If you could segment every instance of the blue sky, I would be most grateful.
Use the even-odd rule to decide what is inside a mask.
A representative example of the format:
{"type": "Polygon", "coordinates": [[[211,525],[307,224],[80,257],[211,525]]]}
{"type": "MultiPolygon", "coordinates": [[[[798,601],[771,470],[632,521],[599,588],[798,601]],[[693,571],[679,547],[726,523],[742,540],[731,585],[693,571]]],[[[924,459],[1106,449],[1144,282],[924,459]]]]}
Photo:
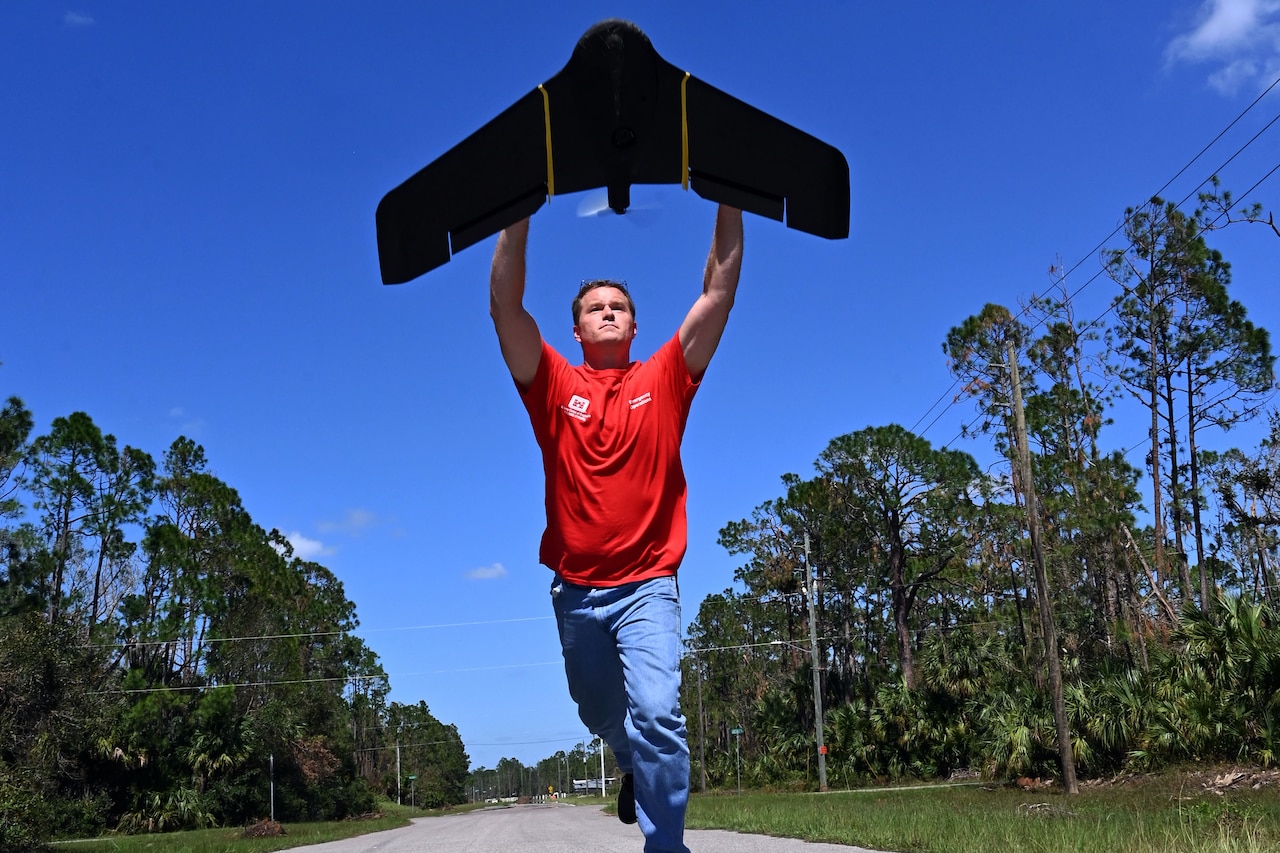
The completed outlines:
{"type": "MultiPolygon", "coordinates": [[[[895,421],[941,444],[986,452],[955,439],[971,407],[931,408],[951,387],[940,345],[947,331],[990,301],[1012,306],[1049,286],[1048,266],[1065,263],[1083,317],[1101,313],[1115,289],[1098,271],[1097,251],[1127,208],[1158,191],[1180,200],[1221,167],[1223,184],[1241,196],[1280,161],[1274,130],[1246,145],[1280,110],[1273,93],[1192,162],[1280,73],[1280,5],[1272,0],[1157,0],[966,4],[815,2],[306,3],[200,4],[30,0],[0,7],[0,396],[20,395],[44,432],[53,419],[81,409],[121,441],[160,455],[179,434],[203,444],[215,474],[237,489],[256,522],[288,533],[299,554],[323,562],[340,576],[401,702],[425,700],[439,719],[457,724],[476,766],[511,755],[529,763],[586,737],[566,693],[537,545],[542,528],[540,463],[526,418],[502,363],[486,310],[491,237],[410,285],[380,285],[372,214],[381,195],[562,68],[582,31],[606,16],[636,20],[666,60],[842,149],[852,168],[852,236],[833,243],[748,216],[743,280],[728,331],[695,402],[684,445],[690,492],[690,547],[680,579],[687,621],[705,596],[730,587],[736,559],[716,546],[717,529],[779,494],[782,473],[806,473],[831,437],[895,421]]],[[[671,335],[699,290],[715,206],[670,185],[635,189],[636,212],[625,217],[578,217],[579,197],[556,197],[532,221],[527,303],[551,343],[573,357],[568,304],[581,278],[625,278],[638,299],[636,356],[644,357],[671,335]]],[[[1240,226],[1214,237],[1234,268],[1234,292],[1262,327],[1280,328],[1274,273],[1280,242],[1263,226],[1240,226]]],[[[1273,209],[1280,191],[1274,178],[1249,195],[1273,209]]]]}

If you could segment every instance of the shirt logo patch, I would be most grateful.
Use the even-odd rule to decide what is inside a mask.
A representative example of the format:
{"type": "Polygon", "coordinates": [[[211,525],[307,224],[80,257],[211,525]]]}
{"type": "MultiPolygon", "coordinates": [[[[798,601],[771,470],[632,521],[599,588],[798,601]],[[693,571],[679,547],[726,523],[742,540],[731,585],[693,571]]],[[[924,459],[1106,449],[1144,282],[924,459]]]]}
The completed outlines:
{"type": "Polygon", "coordinates": [[[652,401],[651,400],[651,392],[646,392],[638,397],[630,400],[629,403],[630,409],[633,410],[652,401]]]}
{"type": "Polygon", "coordinates": [[[588,418],[587,410],[590,404],[589,400],[578,395],[574,394],[567,405],[561,407],[564,413],[584,423],[588,418]]]}

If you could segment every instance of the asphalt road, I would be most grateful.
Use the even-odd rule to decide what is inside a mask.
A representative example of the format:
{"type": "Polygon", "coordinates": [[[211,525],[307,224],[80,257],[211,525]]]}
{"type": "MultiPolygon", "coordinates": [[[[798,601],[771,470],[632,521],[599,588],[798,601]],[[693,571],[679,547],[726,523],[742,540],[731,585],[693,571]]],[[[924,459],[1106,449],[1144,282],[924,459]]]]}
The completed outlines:
{"type": "MultiPolygon", "coordinates": [[[[595,807],[550,804],[493,808],[452,815],[415,819],[412,826],[344,840],[295,848],[310,853],[512,853],[641,853],[644,839],[637,826],[627,826],[595,807]]],[[[743,834],[716,830],[686,830],[685,841],[692,853],[875,853],[864,848],[743,834]]]]}

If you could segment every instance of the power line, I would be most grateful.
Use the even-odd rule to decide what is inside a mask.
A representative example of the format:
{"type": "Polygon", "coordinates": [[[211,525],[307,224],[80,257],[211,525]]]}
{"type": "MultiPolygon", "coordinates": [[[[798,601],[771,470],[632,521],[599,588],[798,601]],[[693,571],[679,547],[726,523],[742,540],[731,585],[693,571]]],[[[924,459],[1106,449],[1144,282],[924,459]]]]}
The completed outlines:
{"type": "MultiPolygon", "coordinates": [[[[462,743],[467,748],[481,747],[541,745],[551,743],[563,744],[568,743],[573,743],[575,747],[588,742],[580,735],[569,737],[563,737],[524,741],[478,742],[462,743]]],[[[354,749],[352,753],[374,752],[378,751],[399,749],[406,750],[417,747],[446,744],[451,744],[462,741],[458,740],[442,740],[409,744],[392,744],[354,749]]],[[[487,768],[487,773],[495,768],[487,768]]],[[[522,765],[529,768],[535,765],[522,765]]],[[[380,728],[371,726],[365,728],[380,728]]]]}
{"type": "MultiPolygon", "coordinates": [[[[1280,84],[1278,77],[1208,143],[1154,193],[1152,197],[1157,197],[1167,189],[1274,89],[1280,84]]],[[[1215,175],[1232,162],[1280,119],[1278,113],[1210,174],[1215,175]]],[[[1063,282],[1089,258],[1094,256],[1123,229],[1123,222],[1118,225],[1089,252],[1069,268],[1060,278],[1063,282]]],[[[920,423],[956,388],[960,381],[958,377],[912,426],[911,431],[915,432],[920,423]]],[[[1103,270],[1099,269],[1067,297],[1069,301],[1075,298],[1102,275],[1103,270]]],[[[959,399],[953,398],[919,434],[925,435],[959,399]]],[[[1244,193],[1246,197],[1270,177],[1280,166],[1270,170],[1244,193]]],[[[976,418],[963,427],[958,435],[944,446],[948,446],[960,438],[980,418],[976,418]]],[[[1200,190],[1209,179],[1205,179],[1179,202],[1179,207],[1200,190]]],[[[1088,325],[1095,325],[1111,311],[1110,307],[1088,325]]],[[[1027,306],[1017,316],[1025,316],[1030,310],[1027,306]]],[[[1037,329],[1045,321],[1041,320],[1030,331],[1037,329]]],[[[1223,213],[1213,220],[1220,219],[1223,213]]]]}
{"type": "MultiPolygon", "coordinates": [[[[465,627],[486,626],[536,621],[546,621],[554,618],[550,616],[538,616],[507,619],[380,628],[359,630],[359,634],[465,627]]],[[[269,634],[252,636],[206,637],[201,640],[201,644],[228,643],[232,642],[311,638],[328,636],[357,635],[356,629],[340,630],[269,634]]],[[[83,647],[129,649],[156,646],[164,646],[191,641],[192,638],[178,637],[173,639],[105,644],[84,644],[83,647]]]]}
{"type": "MultiPolygon", "coordinates": [[[[1280,119],[1279,113],[1270,122],[1241,148],[1236,151],[1223,165],[1227,164],[1251,144],[1264,132],[1280,119]]],[[[1253,192],[1280,169],[1280,163],[1269,170],[1244,192],[1246,196],[1253,192]]],[[[1274,399],[1277,393],[1273,391],[1255,405],[1245,410],[1245,414],[1251,414],[1257,411],[1274,399]]],[[[1150,443],[1153,438],[1149,435],[1133,445],[1122,450],[1122,455],[1126,457],[1133,451],[1150,443]]],[[[1206,225],[1198,230],[1197,234],[1202,234],[1213,227],[1222,217],[1229,214],[1229,210],[1224,210],[1206,225]]],[[[1115,307],[1113,303],[1087,325],[1091,326],[1096,325],[1104,317],[1113,311],[1115,307]]],[[[1088,280],[1085,285],[1072,294],[1072,298],[1102,273],[1100,271],[1088,280]]],[[[1174,423],[1181,424],[1188,418],[1188,414],[1184,412],[1179,415],[1174,423]]],[[[1188,200],[1192,193],[1188,193],[1176,206],[1180,206],[1188,200]]],[[[1267,90],[1268,92],[1280,82],[1279,78],[1267,90]]]]}
{"type": "Polygon", "coordinates": [[[524,669],[562,664],[563,660],[550,661],[424,671],[323,677],[206,684],[200,685],[184,685],[92,691],[87,695],[132,695],[165,692],[191,692],[228,688],[253,688],[321,683],[354,682],[413,677],[428,675],[440,675],[513,669],[524,669]]]}
{"type": "MultiPolygon", "coordinates": [[[[1280,118],[1278,113],[1267,125],[1232,155],[1219,167],[1219,171],[1241,153],[1246,148],[1250,145],[1264,132],[1277,122],[1280,118]]],[[[967,423],[962,425],[960,431],[948,442],[942,446],[947,447],[953,444],[967,433],[984,415],[980,413],[967,423]]],[[[1068,301],[1074,299],[1087,287],[1099,278],[1104,270],[1100,269],[1079,287],[1068,295],[1068,301]]],[[[1280,168],[1280,163],[1269,170],[1243,193],[1247,196],[1268,179],[1280,168]]],[[[1114,303],[1106,308],[1090,322],[1086,324],[1086,328],[1091,328],[1095,326],[1106,316],[1113,311],[1115,307],[1114,303]]],[[[941,411],[919,435],[924,435],[946,412],[951,405],[955,405],[958,401],[954,400],[941,411]]],[[[1199,229],[1199,233],[1210,230],[1224,215],[1228,215],[1229,209],[1220,213],[1203,228],[1199,229]]],[[[1131,451],[1146,444],[1150,441],[1149,437],[1140,441],[1131,447],[1124,450],[1123,455],[1127,456],[1131,451]]],[[[1110,235],[1101,242],[1094,249],[1095,253],[1113,236],[1122,229],[1122,224],[1112,231],[1110,235]]],[[[1195,189],[1174,206],[1179,207],[1183,204],[1204,185],[1204,181],[1195,189]]],[[[1274,391],[1258,405],[1247,411],[1251,412],[1255,411],[1275,397],[1274,391]]],[[[1082,263],[1083,259],[1075,264],[1069,272],[1063,275],[1063,280],[1082,263]]],[[[1041,320],[1031,327],[1029,331],[1033,332],[1045,322],[1041,320]]],[[[1018,316],[1025,316],[1030,308],[1024,308],[1018,316]]],[[[947,393],[959,383],[958,378],[949,388],[947,393]]],[[[1179,417],[1179,422],[1186,418],[1185,414],[1179,417]]],[[[1280,77],[1272,86],[1273,87],[1280,82],[1280,77]]],[[[930,411],[937,405],[936,401],[934,405],[930,407],[930,411]]],[[[1130,243],[1126,248],[1130,248],[1134,244],[1130,243]]],[[[1159,191],[1155,194],[1158,196],[1159,191]]],[[[1270,91],[1270,86],[1267,91],[1270,91]]]]}
{"type": "MultiPolygon", "coordinates": [[[[358,634],[498,625],[551,620],[553,616],[532,616],[505,619],[392,627],[360,630],[358,634]]],[[[358,635],[356,630],[335,630],[331,631],[321,631],[204,638],[201,642],[205,644],[311,638],[329,636],[358,635]]],[[[105,644],[83,644],[83,647],[98,648],[131,649],[158,646],[166,646],[186,642],[189,638],[179,637],[167,640],[162,640],[105,644]]],[[[738,600],[749,600],[765,603],[787,597],[802,596],[801,592],[791,593],[770,593],[762,595],[737,595],[738,600]]],[[[436,674],[440,672],[461,672],[470,670],[460,669],[422,673],[401,673],[407,675],[436,674]]]]}
{"type": "MultiPolygon", "coordinates": [[[[1151,197],[1159,197],[1179,177],[1184,173],[1273,89],[1280,84],[1280,76],[1206,145],[1198,153],[1158,190],[1151,197]]],[[[1280,114],[1277,114],[1229,157],[1211,172],[1211,176],[1218,174],[1248,148],[1280,119],[1280,114]]],[[[1093,257],[1114,237],[1123,229],[1123,220],[1085,256],[1075,263],[1062,277],[1063,281],[1089,257],[1093,257]]],[[[1068,295],[1068,300],[1073,299],[1102,275],[1103,270],[1099,269],[1079,287],[1068,295]]],[[[1211,179],[1204,179],[1190,192],[1185,195],[1174,207],[1180,207],[1194,195],[1211,179]]],[[[1277,169],[1273,168],[1245,192],[1245,196],[1251,193],[1277,169]]],[[[1108,313],[1109,309],[1093,321],[1095,323],[1108,313]]],[[[1032,332],[1040,326],[1032,326],[1032,332]]],[[[1214,221],[1221,217],[1221,213],[1214,221]]]]}
{"type": "Polygon", "coordinates": [[[495,620],[489,620],[453,623],[445,623],[430,625],[407,626],[376,629],[370,629],[368,633],[447,628],[484,626],[536,621],[546,621],[555,618],[551,616],[534,616],[532,617],[523,617],[495,620]]]}
{"type": "MultiPolygon", "coordinates": [[[[1268,94],[1280,83],[1279,76],[1260,95],[1195,155],[1171,178],[1152,195],[1158,197],[1180,177],[1268,94]]],[[[1120,224],[1091,250],[1089,254],[1079,260],[1062,276],[1063,281],[1084,262],[1086,258],[1095,256],[1124,226],[1120,224]]],[[[1213,174],[1217,174],[1276,121],[1275,117],[1269,123],[1217,169],[1213,174]]],[[[1070,294],[1069,298],[1074,298],[1101,275],[1101,269],[1093,275],[1079,288],[1070,294]]],[[[1179,206],[1190,198],[1191,192],[1179,202],[1179,206]]],[[[1259,184],[1255,184],[1246,194],[1253,191],[1259,184]]],[[[1193,193],[1205,184],[1203,180],[1193,193]]]]}
{"type": "Polygon", "coordinates": [[[594,736],[590,739],[585,739],[579,735],[574,736],[544,739],[528,741],[477,742],[473,742],[470,746],[505,746],[536,745],[548,743],[574,743],[575,746],[582,744],[592,743],[598,738],[594,736]]]}
{"type": "Polygon", "coordinates": [[[427,742],[422,742],[407,744],[392,743],[387,745],[361,748],[350,750],[352,754],[400,749],[405,750],[421,747],[446,744],[461,743],[461,737],[456,740],[442,740],[427,742]]]}
{"type": "MultiPolygon", "coordinates": [[[[431,675],[440,675],[515,669],[528,669],[540,667],[562,665],[562,660],[423,671],[290,679],[281,679],[196,685],[180,685],[140,688],[89,691],[87,695],[138,695],[165,692],[194,692],[230,688],[255,688],[325,683],[375,681],[431,675]]],[[[688,653],[697,654],[705,652],[749,649],[786,644],[780,640],[746,644],[685,649],[688,653]]],[[[821,642],[830,642],[840,639],[835,637],[820,637],[821,642]]]]}
{"type": "MultiPolygon", "coordinates": [[[[935,408],[961,383],[958,377],[952,383],[926,411],[917,420],[912,426],[909,431],[914,433],[919,425],[929,414],[935,408]]],[[[935,418],[921,434],[928,431],[939,418],[935,418]]],[[[944,414],[948,407],[944,407],[942,411],[944,414]]]]}
{"type": "MultiPolygon", "coordinates": [[[[453,674],[513,669],[528,669],[540,667],[562,665],[562,660],[423,671],[307,678],[297,679],[284,679],[193,685],[183,685],[91,691],[87,695],[135,695],[165,692],[192,692],[230,688],[254,688],[324,683],[355,682],[434,675],[453,674]]],[[[736,645],[692,648],[685,651],[694,654],[705,652],[737,650],[780,645],[782,640],[736,645]]],[[[830,642],[839,638],[821,637],[821,641],[830,642]]]]}

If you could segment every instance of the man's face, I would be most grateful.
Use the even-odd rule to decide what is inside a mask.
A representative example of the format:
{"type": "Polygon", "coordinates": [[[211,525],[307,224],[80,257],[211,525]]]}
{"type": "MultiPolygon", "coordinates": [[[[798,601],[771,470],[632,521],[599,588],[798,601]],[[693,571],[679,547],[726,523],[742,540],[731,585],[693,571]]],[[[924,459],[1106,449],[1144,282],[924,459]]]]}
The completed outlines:
{"type": "Polygon", "coordinates": [[[574,330],[575,339],[584,345],[630,343],[636,333],[635,319],[626,296],[620,289],[603,285],[590,291],[582,297],[580,312],[574,330]]]}

